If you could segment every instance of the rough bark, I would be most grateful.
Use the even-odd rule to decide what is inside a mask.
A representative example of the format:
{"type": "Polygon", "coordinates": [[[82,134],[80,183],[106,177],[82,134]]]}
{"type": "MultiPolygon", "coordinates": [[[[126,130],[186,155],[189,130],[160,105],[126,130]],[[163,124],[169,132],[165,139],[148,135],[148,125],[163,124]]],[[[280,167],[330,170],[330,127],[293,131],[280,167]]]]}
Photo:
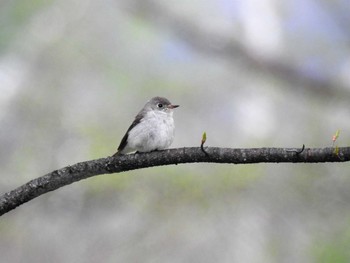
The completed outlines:
{"type": "Polygon", "coordinates": [[[79,163],[59,169],[45,175],[32,180],[25,184],[13,190],[6,193],[0,197],[0,216],[31,200],[41,195],[77,181],[101,174],[116,173],[149,167],[175,164],[204,162],[213,163],[247,164],[252,163],[308,163],[345,162],[350,160],[350,147],[328,148],[304,148],[299,149],[291,148],[261,148],[239,149],[208,147],[194,147],[190,148],[183,148],[171,149],[147,153],[140,153],[103,158],[79,163]]]}

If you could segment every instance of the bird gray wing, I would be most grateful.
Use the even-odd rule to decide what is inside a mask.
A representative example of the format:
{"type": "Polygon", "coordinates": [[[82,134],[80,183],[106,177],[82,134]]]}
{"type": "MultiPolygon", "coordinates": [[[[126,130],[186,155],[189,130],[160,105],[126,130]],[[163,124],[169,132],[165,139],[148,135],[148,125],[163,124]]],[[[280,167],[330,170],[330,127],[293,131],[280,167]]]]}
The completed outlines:
{"type": "Polygon", "coordinates": [[[133,122],[128,129],[126,133],[122,139],[118,148],[118,152],[117,153],[112,156],[114,156],[116,155],[126,147],[128,140],[129,131],[133,129],[136,125],[140,123],[143,117],[142,110],[135,118],[133,122]]]}

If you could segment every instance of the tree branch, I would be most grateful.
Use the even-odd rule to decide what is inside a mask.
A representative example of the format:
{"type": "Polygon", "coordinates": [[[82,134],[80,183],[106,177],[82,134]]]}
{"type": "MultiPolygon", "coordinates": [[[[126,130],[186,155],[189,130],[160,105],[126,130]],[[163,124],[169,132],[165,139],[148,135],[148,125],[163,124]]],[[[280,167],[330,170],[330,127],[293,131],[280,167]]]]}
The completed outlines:
{"type": "Polygon", "coordinates": [[[336,152],[334,148],[306,148],[302,151],[294,148],[262,148],[240,149],[209,147],[205,147],[205,152],[199,147],[194,147],[190,148],[183,148],[171,149],[147,153],[141,153],[104,158],[82,162],[56,170],[41,177],[32,180],[16,189],[6,193],[0,197],[0,216],[33,199],[41,195],[77,181],[101,174],[116,173],[149,167],[185,163],[194,163],[198,162],[219,163],[245,164],[252,163],[281,163],[279,162],[292,163],[345,162],[350,160],[350,147],[339,147],[336,152]]]}

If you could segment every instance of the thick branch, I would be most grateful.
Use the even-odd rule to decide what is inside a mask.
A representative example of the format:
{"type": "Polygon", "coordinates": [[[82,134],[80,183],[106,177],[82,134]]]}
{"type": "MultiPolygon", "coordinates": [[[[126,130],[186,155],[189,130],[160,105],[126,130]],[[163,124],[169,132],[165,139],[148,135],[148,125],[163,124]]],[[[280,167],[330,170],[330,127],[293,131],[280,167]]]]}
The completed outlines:
{"type": "Polygon", "coordinates": [[[335,148],[306,148],[299,154],[300,149],[274,148],[263,148],[241,149],[222,148],[210,147],[205,148],[205,154],[200,147],[194,147],[190,148],[184,148],[172,149],[148,153],[142,153],[103,158],[79,163],[57,170],[38,178],[34,179],[12,191],[6,193],[0,197],[0,216],[31,200],[41,195],[77,181],[101,174],[112,173],[116,173],[143,168],[166,165],[185,163],[207,162],[214,163],[228,163],[237,164],[260,163],[277,163],[281,162],[292,163],[342,162],[350,161],[350,147],[342,147],[337,149],[337,154],[335,154],[335,148]]]}

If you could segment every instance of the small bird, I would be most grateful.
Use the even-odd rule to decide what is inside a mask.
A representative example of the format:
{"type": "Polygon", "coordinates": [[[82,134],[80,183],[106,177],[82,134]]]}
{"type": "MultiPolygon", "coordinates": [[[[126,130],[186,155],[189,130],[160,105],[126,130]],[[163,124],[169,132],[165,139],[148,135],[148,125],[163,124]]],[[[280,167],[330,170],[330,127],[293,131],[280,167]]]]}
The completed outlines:
{"type": "Polygon", "coordinates": [[[163,97],[154,97],[146,103],[142,110],[138,113],[133,122],[122,139],[118,148],[118,151],[112,156],[129,153],[134,151],[141,152],[148,152],[165,149],[170,146],[174,138],[174,130],[173,109],[174,109],[180,106],[171,104],[169,100],[163,97]]]}

